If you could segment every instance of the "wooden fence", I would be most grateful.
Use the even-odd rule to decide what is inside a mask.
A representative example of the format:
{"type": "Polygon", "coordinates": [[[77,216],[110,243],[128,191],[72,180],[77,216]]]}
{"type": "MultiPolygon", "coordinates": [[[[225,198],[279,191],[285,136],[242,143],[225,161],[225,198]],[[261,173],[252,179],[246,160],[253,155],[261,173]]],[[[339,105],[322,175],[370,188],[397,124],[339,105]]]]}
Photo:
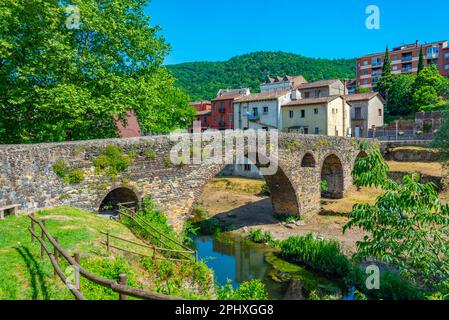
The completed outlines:
{"type": "MultiPolygon", "coordinates": [[[[119,218],[121,221],[123,216],[129,219],[143,230],[150,236],[154,239],[159,242],[159,246],[148,246],[148,248],[155,250],[161,253],[168,253],[180,256],[183,258],[177,259],[169,259],[167,260],[180,261],[188,261],[192,259],[198,260],[198,252],[192,249],[180,242],[170,237],[159,230],[137,215],[133,213],[131,209],[125,207],[119,204],[119,218]],[[178,247],[182,250],[173,249],[173,247],[178,247]]],[[[120,239],[119,240],[126,241],[128,240],[120,239]]]]}
{"type": "Polygon", "coordinates": [[[54,274],[62,280],[77,300],[86,300],[77,283],[73,284],[63,272],[60,266],[59,261],[60,257],[64,258],[70,266],[74,268],[80,276],[99,285],[106,287],[117,293],[119,300],[126,300],[128,296],[145,300],[184,300],[179,298],[160,294],[127,286],[127,278],[126,274],[120,274],[118,278],[118,282],[100,277],[89,272],[80,266],[80,255],[76,252],[73,257],[59,245],[57,239],[52,236],[45,227],[45,220],[41,221],[37,220],[32,213],[29,217],[31,221],[31,227],[28,229],[31,234],[31,239],[33,243],[37,240],[41,246],[41,258],[43,259],[46,252],[54,269],[54,274]],[[36,230],[36,225],[40,230],[40,236],[36,230]],[[48,247],[47,243],[51,244],[53,251],[48,247]]]}

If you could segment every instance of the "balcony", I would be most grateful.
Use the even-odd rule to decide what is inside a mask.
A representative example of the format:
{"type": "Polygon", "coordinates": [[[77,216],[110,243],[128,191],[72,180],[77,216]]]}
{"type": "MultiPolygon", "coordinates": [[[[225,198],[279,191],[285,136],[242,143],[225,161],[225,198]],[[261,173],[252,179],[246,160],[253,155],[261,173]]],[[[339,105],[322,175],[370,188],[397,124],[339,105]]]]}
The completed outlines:
{"type": "Polygon", "coordinates": [[[413,72],[413,68],[411,67],[404,67],[406,68],[402,68],[401,72],[404,73],[409,73],[413,72]]]}
{"type": "Polygon", "coordinates": [[[257,114],[248,114],[248,120],[251,121],[256,121],[260,120],[260,116],[257,114]]]}
{"type": "Polygon", "coordinates": [[[409,62],[413,61],[413,56],[409,55],[411,56],[403,56],[402,58],[402,62],[409,62]]]}

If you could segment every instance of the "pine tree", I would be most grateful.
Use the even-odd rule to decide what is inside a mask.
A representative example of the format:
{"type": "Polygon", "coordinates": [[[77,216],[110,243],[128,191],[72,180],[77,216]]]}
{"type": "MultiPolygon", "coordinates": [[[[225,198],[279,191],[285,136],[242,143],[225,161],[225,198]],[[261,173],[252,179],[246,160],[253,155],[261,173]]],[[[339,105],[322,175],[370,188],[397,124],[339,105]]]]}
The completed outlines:
{"type": "Polygon", "coordinates": [[[423,48],[421,45],[419,57],[418,72],[419,73],[425,68],[424,59],[424,53],[423,48]]]}
{"type": "Polygon", "coordinates": [[[391,62],[389,53],[389,49],[387,45],[384,59],[383,70],[383,76],[386,76],[391,74],[391,62]]]}

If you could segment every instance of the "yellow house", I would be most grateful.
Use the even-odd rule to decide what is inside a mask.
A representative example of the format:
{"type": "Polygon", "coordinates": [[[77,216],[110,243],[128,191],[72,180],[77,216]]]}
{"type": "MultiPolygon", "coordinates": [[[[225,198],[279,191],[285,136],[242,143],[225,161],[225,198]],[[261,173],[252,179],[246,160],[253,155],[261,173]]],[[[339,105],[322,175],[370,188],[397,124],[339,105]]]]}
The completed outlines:
{"type": "Polygon", "coordinates": [[[346,101],[340,96],[330,96],[328,97],[306,99],[301,99],[290,102],[283,105],[282,110],[283,124],[282,131],[287,132],[299,132],[305,134],[309,134],[335,136],[351,136],[350,113],[350,107],[346,101]]]}

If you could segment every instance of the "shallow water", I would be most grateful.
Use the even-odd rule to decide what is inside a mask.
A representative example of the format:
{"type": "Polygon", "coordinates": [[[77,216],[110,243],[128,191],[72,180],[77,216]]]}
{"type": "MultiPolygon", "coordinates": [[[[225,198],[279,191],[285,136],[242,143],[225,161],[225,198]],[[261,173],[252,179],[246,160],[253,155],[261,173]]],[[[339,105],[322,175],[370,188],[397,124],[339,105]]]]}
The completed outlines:
{"type": "Polygon", "coordinates": [[[278,300],[287,299],[304,300],[303,292],[317,289],[322,292],[329,293],[337,293],[341,290],[335,282],[322,276],[309,271],[304,268],[294,265],[277,258],[267,246],[254,244],[241,238],[228,235],[224,237],[215,238],[212,236],[200,236],[193,239],[200,259],[203,259],[206,263],[214,272],[215,280],[218,285],[225,285],[230,279],[232,285],[236,288],[243,282],[254,279],[259,279],[264,283],[270,298],[278,300]]]}

